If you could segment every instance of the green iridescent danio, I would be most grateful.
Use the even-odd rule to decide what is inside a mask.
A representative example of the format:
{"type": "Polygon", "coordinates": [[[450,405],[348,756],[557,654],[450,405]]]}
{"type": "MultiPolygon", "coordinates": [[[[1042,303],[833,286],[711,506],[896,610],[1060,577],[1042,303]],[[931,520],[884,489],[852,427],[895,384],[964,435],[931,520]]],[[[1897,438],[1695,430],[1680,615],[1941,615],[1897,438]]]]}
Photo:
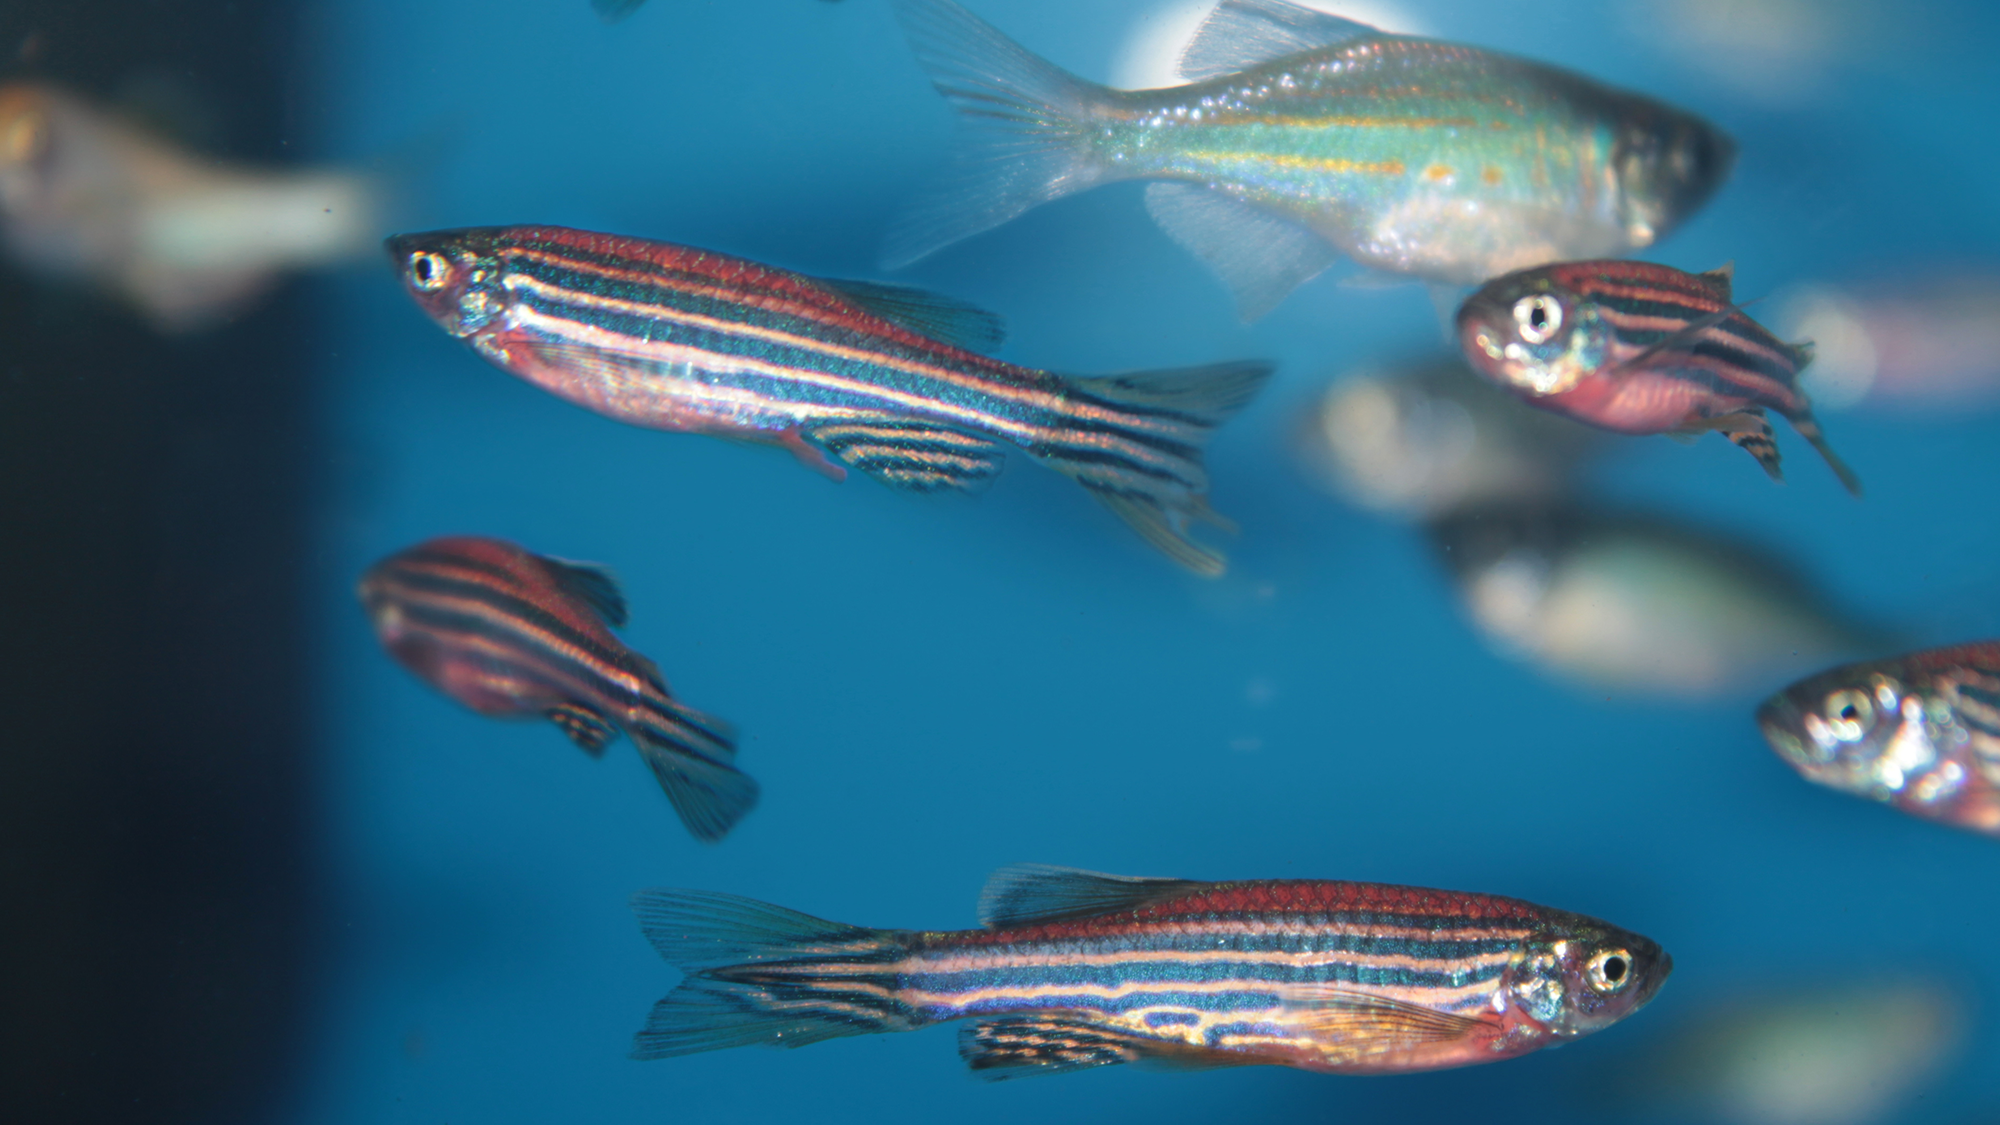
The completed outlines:
{"type": "Polygon", "coordinates": [[[1055,198],[1116,180],[1149,179],[1148,209],[1167,232],[1212,268],[1234,292],[1245,318],[1261,315],[1344,253],[1367,268],[1443,283],[1470,283],[1548,260],[1618,256],[1653,244],[1706,202],[1734,162],[1734,142],[1699,117],[1567,71],[1478,48],[1388,33],[1279,0],[1224,0],[1198,31],[1179,63],[1191,85],[1125,92],[1088,83],[1040,59],[950,0],[893,0],[918,58],[960,114],[967,140],[947,175],[891,236],[887,264],[903,265],[1055,198]]]}

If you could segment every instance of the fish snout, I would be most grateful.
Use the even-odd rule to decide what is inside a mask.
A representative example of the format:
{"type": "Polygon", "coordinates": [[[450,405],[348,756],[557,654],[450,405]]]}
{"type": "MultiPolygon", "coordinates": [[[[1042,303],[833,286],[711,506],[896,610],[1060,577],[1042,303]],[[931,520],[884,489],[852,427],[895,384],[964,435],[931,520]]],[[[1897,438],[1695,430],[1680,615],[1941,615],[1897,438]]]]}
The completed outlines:
{"type": "Polygon", "coordinates": [[[407,293],[434,321],[455,335],[466,336],[489,323],[501,310],[489,283],[482,278],[483,269],[477,256],[452,241],[446,233],[394,235],[386,239],[383,245],[407,293]]]}

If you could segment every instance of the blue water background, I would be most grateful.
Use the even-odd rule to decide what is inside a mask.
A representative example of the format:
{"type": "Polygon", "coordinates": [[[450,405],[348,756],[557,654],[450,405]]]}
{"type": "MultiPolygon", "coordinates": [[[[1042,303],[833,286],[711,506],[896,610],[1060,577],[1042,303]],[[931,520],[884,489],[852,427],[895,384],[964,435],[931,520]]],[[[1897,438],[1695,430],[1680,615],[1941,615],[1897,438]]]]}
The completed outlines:
{"type": "MultiPolygon", "coordinates": [[[[1416,530],[1336,503],[1300,480],[1283,445],[1303,400],[1343,369],[1431,354],[1444,343],[1426,291],[1309,284],[1264,322],[1241,326],[1220,286],[1149,223],[1135,184],[1057,202],[897,276],[997,309],[1011,326],[1006,359],[1083,374],[1263,356],[1283,364],[1271,389],[1214,442],[1214,505],[1241,523],[1228,578],[1206,583],[1167,564],[1067,480],[1020,459],[978,499],[912,499],[858,477],[836,487],[775,451],[625,427],[566,405],[488,366],[420,317],[383,264],[323,284],[335,324],[319,594],[333,959],[296,1115],[301,1122],[725,1121],[934,1122],[1602,1120],[1583,1090],[1707,1001],[1906,969],[1940,975],[1976,1006],[2000,995],[2000,846],[1805,785],[1768,753],[1747,715],[1769,682],[1699,705],[1634,702],[1572,688],[1492,653],[1466,623],[1416,530]],[[1592,1040],[1495,1066],[1404,1078],[1344,1079],[1263,1067],[1176,1077],[1126,1068],[997,1086],[967,1077],[948,1029],[641,1063],[626,1058],[631,1035],[677,978],[639,935],[625,898],[654,884],[727,890],[858,924],[967,927],[985,874],[1015,860],[1191,878],[1334,877],[1504,893],[1601,916],[1661,940],[1678,969],[1652,1009],[1592,1040]],[[657,659],[682,699],[739,723],[764,802],[720,847],[692,842],[627,743],[593,763],[547,725],[483,721],[415,681],[380,654],[350,590],[366,563],[422,538],[469,531],[616,568],[632,603],[631,645],[657,659]]],[[[355,0],[325,5],[313,33],[339,157],[433,153],[408,168],[400,228],[549,222],[699,244],[822,275],[871,277],[882,231],[947,152],[951,121],[885,6],[872,0],[655,0],[624,25],[601,26],[582,0],[355,0]]],[[[1592,3],[1439,3],[1406,4],[1439,34],[1583,69],[1703,111],[1742,143],[1739,171],[1707,211],[1649,256],[1691,270],[1736,261],[1739,295],[1950,261],[2000,261],[1999,157],[1990,143],[1996,16],[1984,5],[1929,5],[1897,41],[1845,62],[1811,105],[1765,109],[1651,48],[1620,13],[1592,3]]],[[[1723,442],[1623,442],[1592,484],[1612,502],[1692,517],[1787,553],[1845,605],[1928,643],[2000,634],[2000,417],[1847,414],[1829,418],[1830,437],[1870,486],[1856,504],[1788,432],[1789,486],[1775,487],[1723,442]]],[[[977,10],[1043,55],[1100,80],[1142,4],[1129,0],[979,0],[977,10]]],[[[1959,1120],[2000,1072],[2000,1034],[1981,1018],[1966,1059],[1910,1119],[1959,1120]]]]}

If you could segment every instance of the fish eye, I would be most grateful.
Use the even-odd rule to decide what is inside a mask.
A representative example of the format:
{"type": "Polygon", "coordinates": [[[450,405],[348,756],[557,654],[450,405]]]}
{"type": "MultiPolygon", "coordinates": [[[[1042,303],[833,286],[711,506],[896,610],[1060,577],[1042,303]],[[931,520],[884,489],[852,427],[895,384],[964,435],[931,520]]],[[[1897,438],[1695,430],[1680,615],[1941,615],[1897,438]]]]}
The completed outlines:
{"type": "Polygon", "coordinates": [[[1522,298],[1516,302],[1512,311],[1519,335],[1529,343],[1538,344],[1548,341],[1561,329],[1564,317],[1561,304],[1552,297],[1544,293],[1522,298]]]}
{"type": "Polygon", "coordinates": [[[1597,952],[1586,965],[1587,981],[1594,990],[1603,993],[1617,992],[1629,984],[1632,977],[1632,959],[1630,953],[1622,948],[1597,952]]]}
{"type": "Polygon", "coordinates": [[[1830,731],[1842,741],[1855,741],[1860,739],[1874,719],[1874,704],[1868,693],[1850,689],[1843,689],[1830,694],[1825,701],[1823,712],[1830,731]]]}
{"type": "Polygon", "coordinates": [[[423,291],[435,291],[443,288],[448,282],[451,271],[451,263],[441,255],[427,251],[420,251],[411,255],[409,267],[410,275],[415,286],[423,291]]]}

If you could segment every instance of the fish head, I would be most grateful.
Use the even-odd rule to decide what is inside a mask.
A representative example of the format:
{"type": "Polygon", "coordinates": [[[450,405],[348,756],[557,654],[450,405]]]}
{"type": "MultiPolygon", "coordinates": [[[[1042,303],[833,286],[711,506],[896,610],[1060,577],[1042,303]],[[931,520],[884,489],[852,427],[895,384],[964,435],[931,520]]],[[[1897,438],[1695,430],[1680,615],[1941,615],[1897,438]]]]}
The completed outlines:
{"type": "Polygon", "coordinates": [[[1649,1002],[1672,971],[1672,958],[1652,940],[1582,915],[1564,915],[1526,942],[1521,953],[1503,975],[1502,988],[1506,1002],[1557,1038],[1573,1038],[1589,1034],[1622,1020],[1649,1002]]]}
{"type": "Polygon", "coordinates": [[[384,244],[406,291],[434,321],[454,336],[469,338],[505,314],[511,301],[503,283],[503,269],[492,233],[477,228],[390,236],[384,244]]]}
{"type": "Polygon", "coordinates": [[[1705,205],[1731,171],[1736,154],[1736,143],[1726,134],[1697,117],[1649,102],[1626,114],[1617,132],[1612,158],[1617,182],[1618,211],[1628,245],[1635,249],[1652,245],[1705,205]]]}
{"type": "Polygon", "coordinates": [[[1943,725],[1921,696],[1889,670],[1865,665],[1834,670],[1803,680],[1766,700],[1757,711],[1757,724],[1774,751],[1808,780],[1850,793],[1886,801],[1907,797],[1923,804],[1936,804],[1957,796],[1968,780],[1956,762],[1939,751],[1943,725]]]}
{"type": "Polygon", "coordinates": [[[1552,267],[1539,267],[1505,275],[1485,284],[1461,305],[1456,317],[1460,346],[1469,363],[1485,378],[1520,395],[1535,398],[1566,392],[1605,365],[1611,346],[1610,332],[1595,303],[1563,284],[1552,267]]]}

